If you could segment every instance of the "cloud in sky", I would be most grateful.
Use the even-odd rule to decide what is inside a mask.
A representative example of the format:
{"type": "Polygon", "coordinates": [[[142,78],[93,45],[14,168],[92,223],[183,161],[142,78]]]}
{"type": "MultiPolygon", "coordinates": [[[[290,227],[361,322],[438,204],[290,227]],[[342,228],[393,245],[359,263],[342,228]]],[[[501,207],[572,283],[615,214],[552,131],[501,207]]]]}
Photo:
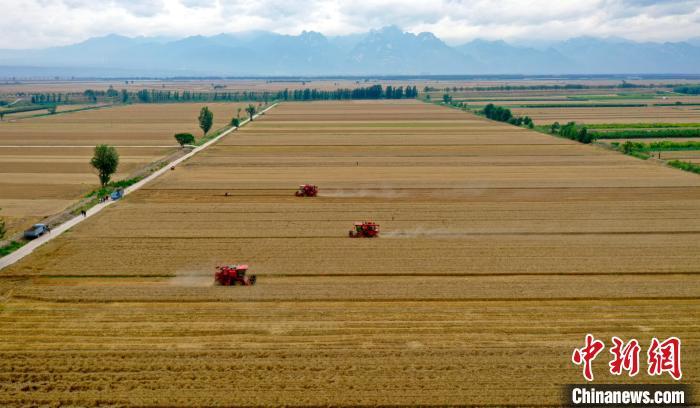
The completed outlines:
{"type": "Polygon", "coordinates": [[[496,2],[489,0],[264,0],[253,1],[223,0],[15,0],[4,2],[0,16],[0,30],[3,34],[2,48],[37,48],[75,43],[93,37],[114,33],[129,36],[162,36],[181,37],[198,34],[205,35],[253,30],[264,30],[287,34],[297,34],[304,30],[315,30],[330,36],[362,32],[388,25],[396,25],[410,32],[430,31],[453,45],[477,38],[527,41],[558,40],[579,36],[621,37],[641,41],[678,41],[698,36],[700,32],[700,0],[503,0],[496,2]]]}

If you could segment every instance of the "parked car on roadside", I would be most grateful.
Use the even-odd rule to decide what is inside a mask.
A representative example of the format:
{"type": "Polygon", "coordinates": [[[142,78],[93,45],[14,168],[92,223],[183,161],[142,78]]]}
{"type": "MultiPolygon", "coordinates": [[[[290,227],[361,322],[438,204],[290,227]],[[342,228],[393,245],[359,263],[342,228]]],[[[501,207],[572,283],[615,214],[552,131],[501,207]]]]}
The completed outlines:
{"type": "Polygon", "coordinates": [[[113,200],[117,200],[123,197],[124,193],[124,189],[121,188],[114,191],[110,194],[110,198],[113,200]]]}
{"type": "Polygon", "coordinates": [[[39,237],[45,233],[48,232],[48,228],[46,224],[34,224],[31,228],[27,229],[24,233],[24,238],[27,239],[35,239],[39,237]]]}

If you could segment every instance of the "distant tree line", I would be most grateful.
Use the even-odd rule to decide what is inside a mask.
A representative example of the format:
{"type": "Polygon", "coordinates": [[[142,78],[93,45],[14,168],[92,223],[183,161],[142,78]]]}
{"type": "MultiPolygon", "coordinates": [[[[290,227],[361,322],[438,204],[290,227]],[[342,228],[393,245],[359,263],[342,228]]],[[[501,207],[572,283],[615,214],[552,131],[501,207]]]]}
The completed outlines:
{"type": "Polygon", "coordinates": [[[663,122],[653,122],[649,123],[646,122],[642,123],[603,123],[589,124],[586,126],[590,129],[641,129],[664,128],[662,129],[671,128],[700,128],[700,123],[696,122],[679,123],[663,122]]]}
{"type": "Polygon", "coordinates": [[[641,138],[647,139],[662,138],[693,138],[700,137],[700,129],[689,129],[678,128],[674,129],[647,130],[643,129],[614,130],[606,131],[596,131],[591,134],[597,139],[618,139],[641,138]]]}
{"type": "Polygon", "coordinates": [[[391,99],[414,98],[418,97],[418,91],[416,86],[400,86],[396,87],[392,86],[373,85],[366,87],[359,87],[351,89],[347,88],[340,88],[333,90],[306,89],[284,90],[277,93],[275,99],[289,101],[332,100],[371,99],[391,99]]]}
{"type": "Polygon", "coordinates": [[[646,144],[641,144],[643,150],[652,151],[671,151],[694,150],[700,150],[700,142],[696,141],[686,141],[682,142],[668,141],[659,141],[653,142],[646,144]]]}
{"type": "Polygon", "coordinates": [[[700,94],[700,86],[681,86],[673,89],[674,92],[679,93],[695,95],[700,94]]]}
{"type": "Polygon", "coordinates": [[[563,126],[558,123],[560,122],[554,122],[550,128],[550,134],[557,134],[560,136],[586,144],[591,143],[595,138],[588,130],[585,126],[579,126],[574,122],[569,122],[563,126]]]}
{"type": "Polygon", "coordinates": [[[540,104],[521,104],[517,106],[524,108],[582,108],[605,107],[611,108],[614,107],[644,107],[648,106],[647,104],[637,103],[544,103],[540,104]]]}
{"type": "Polygon", "coordinates": [[[513,115],[510,109],[490,103],[484,107],[484,109],[480,112],[489,119],[512,124],[518,126],[525,126],[529,128],[534,128],[534,123],[529,116],[522,117],[513,115]]]}
{"type": "Polygon", "coordinates": [[[473,87],[465,86],[456,86],[440,88],[426,85],[423,89],[424,92],[434,92],[441,91],[445,92],[470,91],[502,91],[525,90],[572,90],[595,89],[624,88],[673,88],[679,86],[678,84],[636,84],[623,81],[619,84],[615,85],[595,85],[575,84],[553,85],[510,85],[488,86],[477,86],[473,87]]]}
{"type": "Polygon", "coordinates": [[[695,173],[700,174],[700,165],[690,162],[683,161],[677,160],[673,160],[668,162],[669,165],[676,168],[687,171],[695,173]]]}
{"type": "Polygon", "coordinates": [[[35,93],[30,96],[32,104],[87,103],[166,103],[189,102],[239,102],[243,101],[262,102],[268,102],[273,100],[296,101],[330,100],[371,99],[393,99],[414,98],[418,97],[418,90],[416,86],[391,86],[373,85],[373,86],[353,88],[341,88],[333,90],[327,90],[312,88],[290,90],[286,89],[275,92],[265,91],[237,91],[233,92],[207,91],[180,91],[149,89],[143,89],[136,91],[130,91],[126,89],[117,90],[111,87],[106,90],[98,90],[88,89],[81,93],[35,93]]]}
{"type": "Polygon", "coordinates": [[[31,104],[50,104],[65,103],[69,103],[69,95],[61,93],[43,93],[39,94],[35,94],[31,96],[31,104]]]}
{"type": "Polygon", "coordinates": [[[700,103],[687,103],[689,102],[675,101],[677,102],[669,103],[654,103],[653,106],[700,106],[700,103]]]}

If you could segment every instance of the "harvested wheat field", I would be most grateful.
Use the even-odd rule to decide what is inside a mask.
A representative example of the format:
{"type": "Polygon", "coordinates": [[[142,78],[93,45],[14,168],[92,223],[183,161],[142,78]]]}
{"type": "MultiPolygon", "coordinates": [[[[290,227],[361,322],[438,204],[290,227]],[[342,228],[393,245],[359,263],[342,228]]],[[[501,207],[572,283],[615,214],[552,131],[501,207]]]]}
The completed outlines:
{"type": "Polygon", "coordinates": [[[0,122],[0,146],[79,146],[105,143],[118,146],[177,146],[172,134],[179,132],[188,132],[201,137],[201,131],[198,127],[197,117],[202,106],[208,106],[214,114],[214,124],[212,130],[220,128],[229,123],[239,107],[243,108],[246,104],[238,103],[222,104],[189,103],[185,104],[140,104],[110,107],[93,110],[46,116],[20,120],[0,122]]]}
{"type": "MultiPolygon", "coordinates": [[[[140,105],[100,108],[100,109],[0,122],[0,215],[6,220],[10,234],[20,231],[38,220],[61,211],[82,195],[98,186],[98,178],[89,163],[95,145],[104,143],[116,146],[121,157],[119,169],[114,179],[125,178],[148,165],[177,151],[177,145],[172,134],[179,132],[189,132],[201,136],[196,119],[203,104],[140,105]]],[[[244,104],[210,104],[215,120],[213,129],[224,127],[244,104]]]]}
{"type": "MultiPolygon", "coordinates": [[[[693,151],[667,151],[661,152],[661,157],[665,160],[679,160],[692,162],[696,163],[700,162],[700,151],[695,150],[693,151]]],[[[658,152],[653,153],[655,156],[659,154],[658,152]]]]}
{"type": "MultiPolygon", "coordinates": [[[[610,337],[637,338],[646,347],[652,337],[683,339],[683,378],[697,385],[700,367],[700,177],[609,151],[490,121],[456,110],[415,102],[284,103],[161,178],[2,271],[0,282],[0,405],[219,406],[425,404],[512,406],[560,406],[562,384],[582,382],[581,369],[571,364],[571,353],[589,331],[609,343],[610,337]],[[246,262],[259,279],[254,287],[219,287],[212,284],[216,264],[246,262]],[[349,239],[346,234],[353,222],[369,218],[381,224],[382,233],[377,239],[349,239]],[[300,183],[318,183],[321,194],[315,198],[297,198],[292,194],[300,183]]],[[[605,356],[594,363],[596,382],[622,382],[608,373],[605,356]]],[[[673,382],[669,377],[639,376],[629,382],[673,382]]]]}

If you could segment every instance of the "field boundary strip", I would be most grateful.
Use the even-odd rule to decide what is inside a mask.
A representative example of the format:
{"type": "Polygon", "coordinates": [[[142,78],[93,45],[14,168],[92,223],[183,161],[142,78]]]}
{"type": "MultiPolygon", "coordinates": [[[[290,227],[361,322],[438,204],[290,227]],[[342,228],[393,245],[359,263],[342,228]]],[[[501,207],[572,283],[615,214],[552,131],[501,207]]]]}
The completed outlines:
{"type": "MultiPolygon", "coordinates": [[[[643,271],[639,272],[619,272],[615,271],[597,272],[511,272],[497,273],[491,272],[477,273],[471,272],[457,273],[453,272],[439,273],[363,273],[361,277],[388,278],[478,278],[501,277],[580,277],[603,276],[629,277],[644,276],[660,276],[667,277],[700,275],[700,270],[696,271],[650,272],[643,271]]],[[[12,274],[0,276],[0,283],[4,280],[15,280],[39,278],[46,279],[125,279],[148,279],[159,280],[178,276],[174,274],[81,274],[65,275],[12,274]]],[[[329,273],[270,274],[258,273],[257,276],[263,276],[267,279],[288,278],[355,278],[358,274],[346,273],[339,273],[335,274],[329,273]]]]}
{"type": "MultiPolygon", "coordinates": [[[[481,236],[577,236],[602,235],[699,235],[700,231],[693,230],[687,231],[674,231],[664,230],[662,231],[596,231],[532,232],[469,232],[433,233],[431,237],[438,238],[481,236]]],[[[122,240],[124,239],[131,240],[136,239],[140,240],[181,241],[189,241],[217,239],[230,241],[239,240],[268,240],[272,239],[287,240],[322,239],[347,240],[347,236],[329,235],[291,236],[279,235],[244,236],[239,237],[224,235],[190,236],[173,236],[167,237],[140,235],[127,237],[104,235],[95,235],[90,237],[91,238],[122,240]]],[[[405,236],[410,237],[422,234],[413,232],[400,232],[390,236],[385,235],[381,240],[396,239],[401,239],[405,236]]]]}
{"type": "MultiPolygon", "coordinates": [[[[0,270],[17,262],[30,254],[39,247],[57,237],[82,221],[98,213],[107,207],[115,203],[115,201],[108,201],[94,206],[87,211],[86,216],[79,215],[53,228],[50,233],[45,234],[21,247],[16,251],[4,257],[0,258],[0,270]]],[[[237,130],[236,126],[231,128],[223,132],[202,145],[195,148],[185,155],[166,164],[160,169],[124,190],[124,195],[127,195],[139,189],[169,171],[171,167],[176,166],[217,142],[222,138],[237,130]]],[[[278,104],[274,103],[252,117],[256,118],[263,114],[278,104]]],[[[250,122],[250,119],[246,119],[240,123],[239,127],[243,126],[250,122]]]]}
{"type": "Polygon", "coordinates": [[[650,301],[693,301],[700,300],[700,296],[652,296],[606,297],[530,297],[520,298],[498,297],[451,298],[437,297],[415,298],[384,298],[380,299],[356,297],[340,298],[307,298],[303,299],[293,298],[276,297],[265,299],[188,299],[182,298],[176,299],[155,299],[148,297],[129,299],[77,299],[48,298],[35,295],[13,294],[12,299],[38,302],[60,304],[70,303],[89,304],[182,304],[242,303],[250,304],[255,303],[299,303],[303,304],[316,303],[346,303],[350,302],[373,303],[416,303],[420,302],[433,303],[492,303],[497,302],[501,303],[544,302],[568,302],[572,303],[589,302],[604,302],[615,303],[633,301],[645,302],[650,301]]]}

